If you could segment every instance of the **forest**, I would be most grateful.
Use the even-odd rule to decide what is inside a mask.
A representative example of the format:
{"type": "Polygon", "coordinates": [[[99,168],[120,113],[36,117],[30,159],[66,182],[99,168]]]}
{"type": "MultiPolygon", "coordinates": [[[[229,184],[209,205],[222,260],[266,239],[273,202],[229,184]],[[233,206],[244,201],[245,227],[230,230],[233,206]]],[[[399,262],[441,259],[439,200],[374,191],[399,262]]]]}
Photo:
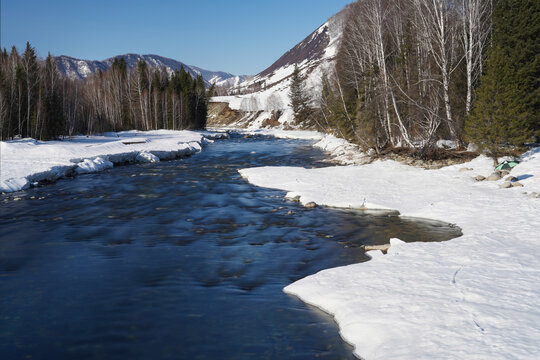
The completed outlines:
{"type": "Polygon", "coordinates": [[[359,0],[349,6],[342,43],[337,56],[335,67],[323,76],[322,92],[311,104],[311,114],[306,114],[304,107],[298,105],[298,91],[291,87],[297,117],[363,146],[379,151],[384,148],[406,147],[429,150],[439,138],[453,140],[459,147],[471,141],[488,150],[521,145],[540,130],[540,58],[540,2],[531,0],[359,0]]]}
{"type": "Polygon", "coordinates": [[[207,111],[207,92],[202,76],[193,79],[183,68],[172,73],[151,66],[140,60],[132,70],[128,68],[123,58],[117,58],[109,69],[90,75],[83,80],[70,79],[61,75],[58,70],[55,58],[49,54],[45,60],[38,59],[34,48],[27,42],[25,50],[21,55],[14,46],[9,54],[5,49],[0,54],[0,140],[12,139],[16,137],[30,137],[42,140],[49,140],[71,135],[103,133],[108,131],[168,129],[178,130],[185,129],[204,129],[206,125],[207,111]]]}

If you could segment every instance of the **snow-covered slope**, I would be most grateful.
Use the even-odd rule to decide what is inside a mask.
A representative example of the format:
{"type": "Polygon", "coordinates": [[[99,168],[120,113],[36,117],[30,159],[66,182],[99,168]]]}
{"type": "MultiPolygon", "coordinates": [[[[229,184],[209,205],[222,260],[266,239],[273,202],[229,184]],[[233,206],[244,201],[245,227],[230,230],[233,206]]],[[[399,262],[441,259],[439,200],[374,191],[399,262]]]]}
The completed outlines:
{"type": "Polygon", "coordinates": [[[159,68],[165,67],[169,73],[179,70],[182,66],[194,77],[201,74],[208,85],[214,83],[219,86],[233,85],[249,77],[245,75],[235,75],[220,71],[210,71],[194,66],[188,65],[176,60],[156,55],[123,54],[125,55],[116,56],[102,61],[84,60],[78,59],[63,55],[56,57],[58,68],[61,73],[66,76],[75,79],[83,79],[99,70],[104,71],[110,67],[116,58],[123,58],[129,68],[134,68],[139,60],[144,60],[150,65],[159,68]]]}
{"type": "MultiPolygon", "coordinates": [[[[281,126],[294,125],[293,115],[289,103],[289,96],[290,78],[296,65],[300,70],[302,75],[306,77],[306,87],[315,95],[320,91],[322,74],[333,71],[335,57],[339,46],[348,7],[332,17],[297,45],[287,52],[272,65],[257,75],[247,79],[238,85],[230,89],[230,94],[243,94],[241,95],[221,96],[212,98],[211,103],[228,103],[230,110],[240,112],[240,120],[228,125],[237,125],[252,128],[259,128],[270,118],[275,117],[281,126]]],[[[210,123],[220,124],[220,113],[211,113],[210,123]]]]}

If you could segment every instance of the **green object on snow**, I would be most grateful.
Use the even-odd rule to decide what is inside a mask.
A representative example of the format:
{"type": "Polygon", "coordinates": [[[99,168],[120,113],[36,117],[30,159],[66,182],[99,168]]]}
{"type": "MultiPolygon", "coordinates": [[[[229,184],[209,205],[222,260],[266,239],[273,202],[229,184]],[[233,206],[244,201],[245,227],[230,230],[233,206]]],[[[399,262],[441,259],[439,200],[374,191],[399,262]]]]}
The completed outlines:
{"type": "Polygon", "coordinates": [[[510,161],[506,160],[496,166],[495,169],[495,170],[499,170],[508,169],[512,168],[518,165],[520,163],[517,161],[510,161]]]}

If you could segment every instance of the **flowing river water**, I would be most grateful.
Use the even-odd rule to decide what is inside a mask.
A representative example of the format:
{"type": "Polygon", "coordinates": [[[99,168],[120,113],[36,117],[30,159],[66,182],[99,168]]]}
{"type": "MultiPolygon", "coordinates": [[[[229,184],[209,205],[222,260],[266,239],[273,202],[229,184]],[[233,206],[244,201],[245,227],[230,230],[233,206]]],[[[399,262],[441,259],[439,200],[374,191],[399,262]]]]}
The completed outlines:
{"type": "Polygon", "coordinates": [[[324,208],[306,209],[297,203],[284,199],[285,192],[252,186],[239,176],[237,170],[246,167],[279,165],[313,167],[328,166],[323,152],[312,147],[308,141],[237,137],[210,144],[200,153],[189,158],[163,163],[118,167],[99,174],[91,174],[0,197],[0,358],[7,359],[353,359],[352,349],[342,341],[331,317],[282,292],[283,286],[323,269],[369,260],[362,249],[361,244],[385,244],[392,236],[407,241],[447,240],[459,235],[460,230],[444,224],[413,221],[390,215],[373,216],[360,212],[324,208]]]}

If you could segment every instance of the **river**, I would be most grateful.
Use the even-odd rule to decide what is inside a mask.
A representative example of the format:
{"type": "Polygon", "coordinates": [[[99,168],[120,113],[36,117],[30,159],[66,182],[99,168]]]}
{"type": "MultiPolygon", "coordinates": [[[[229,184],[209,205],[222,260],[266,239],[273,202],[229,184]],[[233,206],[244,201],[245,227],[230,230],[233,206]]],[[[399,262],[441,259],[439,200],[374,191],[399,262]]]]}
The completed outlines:
{"type": "Polygon", "coordinates": [[[295,202],[284,199],[285,192],[251,186],[236,171],[245,167],[279,165],[313,167],[328,166],[323,152],[310,146],[309,141],[234,137],[210,144],[199,154],[176,161],[118,167],[98,174],[90,174],[21,192],[0,196],[0,355],[5,359],[353,359],[351,348],[342,341],[331,317],[282,292],[283,287],[296,280],[324,269],[368,260],[362,249],[361,244],[385,244],[391,236],[407,241],[447,240],[459,235],[459,230],[439,223],[422,222],[386,215],[375,216],[356,211],[347,211],[325,208],[307,209],[295,202]]]}

